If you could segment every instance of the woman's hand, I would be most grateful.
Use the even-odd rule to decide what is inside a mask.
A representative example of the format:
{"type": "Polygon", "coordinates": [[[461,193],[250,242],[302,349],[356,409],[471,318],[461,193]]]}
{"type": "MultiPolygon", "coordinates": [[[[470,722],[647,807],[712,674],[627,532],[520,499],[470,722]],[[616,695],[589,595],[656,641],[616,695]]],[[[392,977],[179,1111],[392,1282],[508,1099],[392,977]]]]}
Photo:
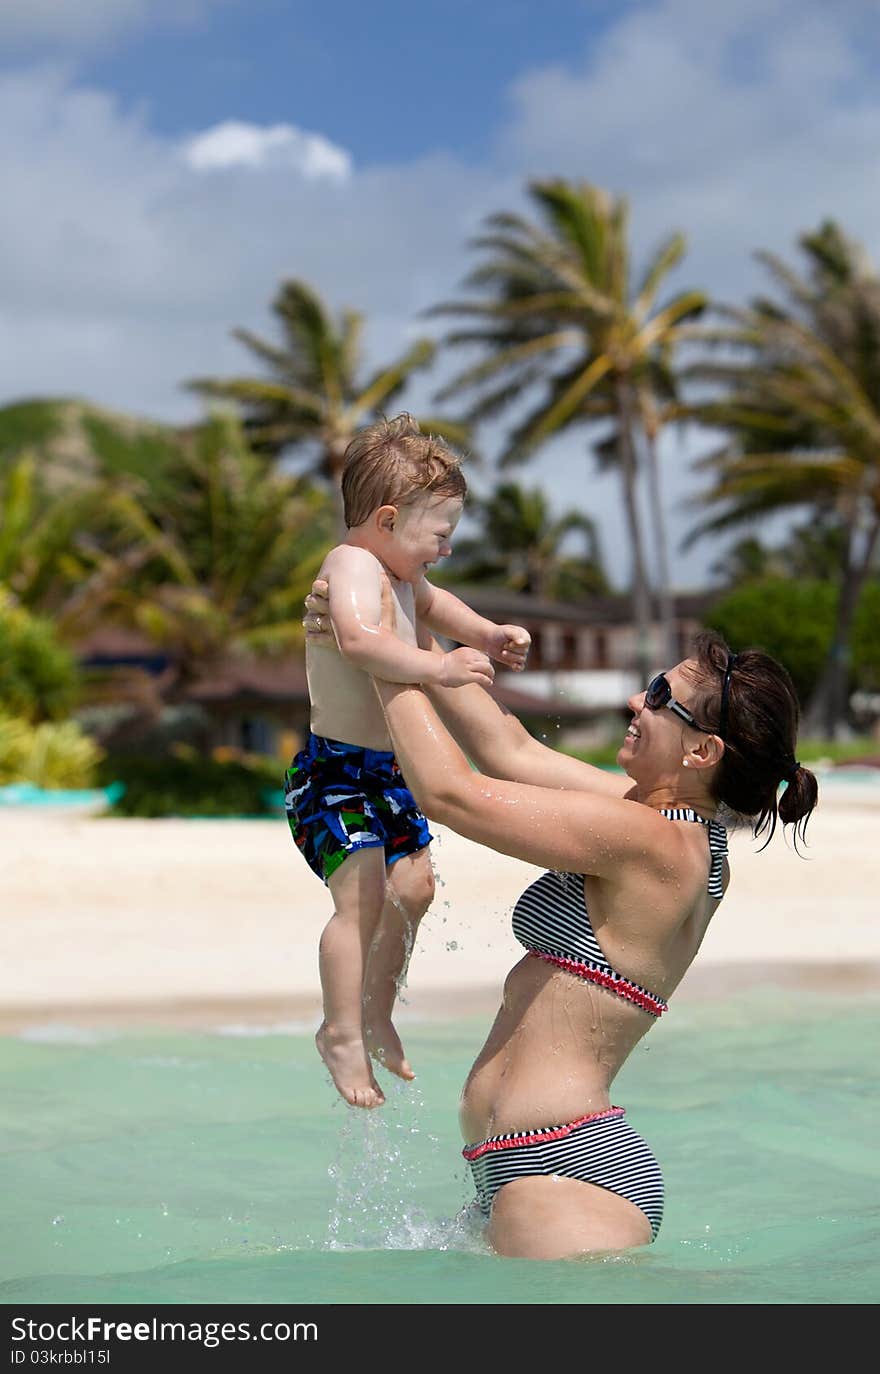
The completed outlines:
{"type": "MultiPolygon", "coordinates": [[[[306,613],[302,621],[308,642],[314,646],[337,647],[330,614],[329,584],[326,578],[316,578],[304,601],[306,613]]],[[[396,608],[389,578],[383,573],[381,579],[381,628],[392,633],[396,633],[396,608]]]]}
{"type": "Polygon", "coordinates": [[[329,603],[329,586],[326,579],[316,578],[304,601],[306,612],[302,622],[308,642],[315,647],[337,647],[332,628],[329,603]]]}
{"type": "Polygon", "coordinates": [[[391,581],[383,570],[381,577],[380,627],[392,634],[396,633],[396,605],[391,586],[391,581]]]}

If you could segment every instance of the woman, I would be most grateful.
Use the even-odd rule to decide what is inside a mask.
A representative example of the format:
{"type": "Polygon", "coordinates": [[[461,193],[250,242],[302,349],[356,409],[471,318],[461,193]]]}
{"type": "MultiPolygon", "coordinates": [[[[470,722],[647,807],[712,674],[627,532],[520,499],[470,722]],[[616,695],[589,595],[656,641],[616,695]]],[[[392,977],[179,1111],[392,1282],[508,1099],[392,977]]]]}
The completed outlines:
{"type": "MultiPolygon", "coordinates": [[[[717,635],[698,635],[693,656],[662,673],[626,703],[633,716],[617,756],[623,778],[558,753],[537,741],[479,685],[445,690],[376,682],[400,767],[420,806],[432,819],[481,844],[548,870],[522,894],[513,911],[513,931],[527,951],[506,977],[501,1009],[462,1090],[460,1117],[465,1148],[492,1249],[505,1256],[554,1259],[643,1245],[656,1238],[663,1212],[663,1177],[654,1155],[611,1098],[611,1084],[635,1046],[667,1007],[667,1001],[690,966],[729,882],[726,831],[717,814],[721,808],[754,821],[754,834],[772,836],[779,816],[800,838],[817,798],[816,779],[794,759],[799,706],[790,678],[778,662],[756,649],[734,656],[717,635]]],[[[317,584],[307,602],[306,629],[320,631],[325,604],[317,584]]]]}

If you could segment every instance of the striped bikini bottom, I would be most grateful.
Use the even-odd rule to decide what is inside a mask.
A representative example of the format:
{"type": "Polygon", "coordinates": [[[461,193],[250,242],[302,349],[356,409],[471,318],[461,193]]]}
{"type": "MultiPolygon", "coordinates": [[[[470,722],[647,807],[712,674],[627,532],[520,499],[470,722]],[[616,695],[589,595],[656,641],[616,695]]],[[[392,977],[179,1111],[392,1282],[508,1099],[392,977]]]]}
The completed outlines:
{"type": "Polygon", "coordinates": [[[466,1147],[461,1152],[470,1165],[480,1209],[485,1217],[489,1217],[497,1190],[518,1177],[558,1175],[604,1187],[638,1206],[650,1222],[653,1240],[657,1237],[663,1214],[664,1191],[661,1169],[645,1141],[625,1122],[625,1110],[619,1106],[587,1115],[565,1125],[499,1135],[466,1147]]]}

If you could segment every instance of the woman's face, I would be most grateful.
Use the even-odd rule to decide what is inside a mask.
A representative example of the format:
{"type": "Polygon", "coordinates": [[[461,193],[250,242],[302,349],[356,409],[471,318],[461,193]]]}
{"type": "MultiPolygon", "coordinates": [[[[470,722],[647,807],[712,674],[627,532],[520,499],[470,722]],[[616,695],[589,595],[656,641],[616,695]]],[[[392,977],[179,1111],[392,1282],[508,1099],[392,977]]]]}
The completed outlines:
{"type": "MultiPolygon", "coordinates": [[[[653,710],[645,706],[645,688],[628,699],[627,704],[633,716],[618,754],[617,763],[636,781],[647,783],[679,777],[683,761],[689,750],[710,738],[706,734],[689,725],[666,706],[653,710]]],[[[694,699],[699,676],[698,664],[693,660],[685,660],[665,672],[673,698],[699,718],[694,699]]]]}

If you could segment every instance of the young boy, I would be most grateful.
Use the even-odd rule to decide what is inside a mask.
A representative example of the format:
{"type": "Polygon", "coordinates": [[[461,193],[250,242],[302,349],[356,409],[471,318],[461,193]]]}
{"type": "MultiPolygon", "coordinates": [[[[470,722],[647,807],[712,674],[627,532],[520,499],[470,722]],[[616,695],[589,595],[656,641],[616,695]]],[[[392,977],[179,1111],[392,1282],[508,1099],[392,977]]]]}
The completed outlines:
{"type": "Polygon", "coordinates": [[[309,637],[306,662],[311,706],[310,736],[285,775],[285,803],[293,836],[310,867],[328,886],[335,910],[322,935],[318,954],[324,1014],[315,1042],[340,1094],[350,1105],[371,1108],[385,1100],[371,1069],[370,1055],[404,1080],[414,1077],[390,1017],[418,924],[433,899],[434,881],[428,850],[431,834],[397,766],[371,675],[403,683],[433,682],[452,687],[474,682],[489,686],[495,676],[490,657],[516,669],[523,668],[531,639],[522,627],[493,624],[426,579],[426,570],[450,554],[450,541],[461,514],[466,488],[459,460],[442,442],[423,433],[407,413],[361,430],[345,452],[342,491],[348,538],[329,552],[317,576],[329,582],[330,617],[339,655],[309,637]],[[421,625],[464,646],[440,655],[418,646],[421,625]],[[380,626],[382,587],[387,578],[395,606],[396,633],[380,626]]]}

